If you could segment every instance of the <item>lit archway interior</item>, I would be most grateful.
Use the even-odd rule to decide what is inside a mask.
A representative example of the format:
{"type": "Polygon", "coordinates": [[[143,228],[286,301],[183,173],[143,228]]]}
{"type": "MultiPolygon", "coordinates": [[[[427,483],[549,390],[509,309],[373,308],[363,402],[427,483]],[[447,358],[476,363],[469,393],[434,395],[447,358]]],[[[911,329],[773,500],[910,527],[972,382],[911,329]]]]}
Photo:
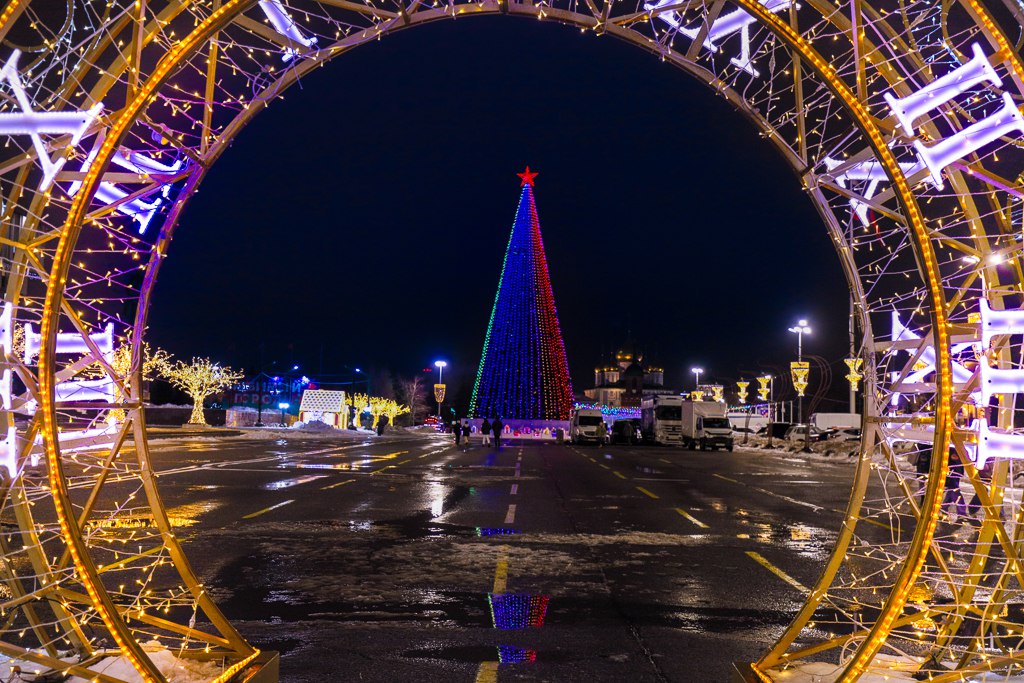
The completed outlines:
{"type": "Polygon", "coordinates": [[[389,32],[438,20],[494,13],[554,22],[625,40],[681,68],[733,103],[794,168],[836,247],[857,307],[866,434],[834,553],[790,626],[746,674],[767,681],[782,669],[815,661],[841,663],[835,680],[854,681],[892,655],[920,655],[918,667],[934,681],[963,680],[976,673],[1024,668],[1024,513],[1019,482],[1024,443],[1015,395],[1024,392],[1021,247],[1024,186],[1024,70],[1019,53],[1024,11],[1016,0],[759,0],[543,0],[409,0],[111,0],[107,2],[10,0],[0,12],[0,239],[3,442],[0,516],[18,532],[0,536],[0,653],[109,683],[120,679],[85,672],[104,642],[115,644],[146,681],[165,681],[141,643],[157,640],[184,657],[217,662],[210,680],[228,681],[258,656],[204,592],[175,539],[150,470],[141,395],[140,359],[150,295],[182,209],[214,162],[245,125],[306,72],[389,32]],[[907,455],[928,448],[959,451],[985,510],[980,529],[938,526],[947,458],[934,457],[923,497],[907,455]]]}

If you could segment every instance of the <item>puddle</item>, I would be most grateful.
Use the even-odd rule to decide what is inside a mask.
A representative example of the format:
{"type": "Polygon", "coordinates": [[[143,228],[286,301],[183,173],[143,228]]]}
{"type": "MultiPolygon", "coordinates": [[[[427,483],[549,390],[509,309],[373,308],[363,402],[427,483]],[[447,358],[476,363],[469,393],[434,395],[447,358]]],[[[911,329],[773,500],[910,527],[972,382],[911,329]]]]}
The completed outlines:
{"type": "Polygon", "coordinates": [[[551,652],[539,652],[535,650],[510,645],[480,646],[457,646],[429,648],[407,651],[400,655],[408,659],[428,659],[464,663],[496,662],[503,665],[526,664],[534,663],[540,659],[546,661],[570,661],[569,657],[563,653],[551,652]]]}

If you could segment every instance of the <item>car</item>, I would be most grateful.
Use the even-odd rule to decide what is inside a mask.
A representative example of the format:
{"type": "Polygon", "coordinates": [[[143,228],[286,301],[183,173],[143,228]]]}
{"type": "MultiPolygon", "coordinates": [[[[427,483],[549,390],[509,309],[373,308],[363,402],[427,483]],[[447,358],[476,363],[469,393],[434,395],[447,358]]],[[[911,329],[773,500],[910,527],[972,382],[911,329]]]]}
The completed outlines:
{"type": "Polygon", "coordinates": [[[786,432],[785,436],[785,440],[798,442],[807,440],[808,436],[808,428],[810,431],[810,442],[817,442],[825,439],[827,434],[813,425],[801,424],[792,424],[786,432]]]}
{"type": "Polygon", "coordinates": [[[610,443],[636,444],[642,442],[641,420],[633,418],[617,419],[613,424],[610,435],[610,443]]]}
{"type": "Polygon", "coordinates": [[[859,441],[861,438],[861,432],[860,428],[845,428],[836,430],[829,436],[829,439],[840,442],[851,441],[859,441]]]}

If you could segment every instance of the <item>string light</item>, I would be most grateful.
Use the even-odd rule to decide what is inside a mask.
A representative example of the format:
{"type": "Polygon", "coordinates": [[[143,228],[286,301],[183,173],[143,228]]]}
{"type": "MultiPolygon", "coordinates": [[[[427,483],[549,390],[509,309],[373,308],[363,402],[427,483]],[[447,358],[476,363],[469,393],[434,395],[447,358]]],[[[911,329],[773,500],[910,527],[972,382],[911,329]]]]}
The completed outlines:
{"type": "Polygon", "coordinates": [[[470,414],[476,417],[536,420],[568,420],[574,400],[563,341],[561,336],[533,192],[535,173],[528,168],[520,175],[522,190],[506,252],[470,406],[470,414]]]}

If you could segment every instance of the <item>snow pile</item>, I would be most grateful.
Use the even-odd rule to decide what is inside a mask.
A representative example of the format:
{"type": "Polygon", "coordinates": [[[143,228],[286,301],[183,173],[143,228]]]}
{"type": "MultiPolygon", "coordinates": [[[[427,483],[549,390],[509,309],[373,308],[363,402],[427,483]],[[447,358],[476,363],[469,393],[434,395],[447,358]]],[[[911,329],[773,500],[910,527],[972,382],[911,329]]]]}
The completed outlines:
{"type": "Polygon", "coordinates": [[[793,453],[817,459],[837,461],[855,461],[860,449],[860,441],[838,441],[830,440],[810,443],[810,453],[803,452],[806,443],[773,438],[770,448],[767,437],[750,435],[746,444],[742,443],[743,437],[738,437],[735,441],[735,450],[743,452],[754,453],[787,454],[793,453]]]}
{"type": "Polygon", "coordinates": [[[300,421],[291,425],[290,429],[295,430],[301,430],[305,432],[331,432],[336,431],[336,428],[321,421],[312,421],[304,423],[300,421]]]}
{"type": "MultiPolygon", "coordinates": [[[[173,653],[158,642],[152,641],[143,646],[151,661],[170,683],[208,683],[224,671],[220,664],[214,661],[200,661],[175,657],[173,653]]],[[[91,671],[131,683],[142,683],[142,678],[125,657],[111,655],[102,659],[89,667],[91,671]]],[[[0,681],[23,680],[22,676],[32,673],[38,675],[47,669],[35,663],[23,660],[0,657],[0,681]]],[[[87,679],[75,676],[67,679],[67,683],[90,683],[87,679]]],[[[68,663],[77,661],[77,657],[63,659],[68,663]]]]}

